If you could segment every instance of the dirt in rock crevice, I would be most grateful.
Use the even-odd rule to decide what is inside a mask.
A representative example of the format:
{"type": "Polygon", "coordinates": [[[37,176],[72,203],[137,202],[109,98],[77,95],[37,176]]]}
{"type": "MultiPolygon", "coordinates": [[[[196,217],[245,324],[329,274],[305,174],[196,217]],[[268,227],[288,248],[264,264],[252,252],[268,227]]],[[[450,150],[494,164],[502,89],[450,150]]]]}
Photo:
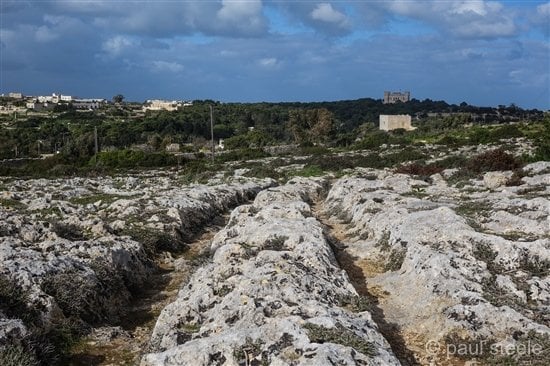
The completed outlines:
{"type": "Polygon", "coordinates": [[[187,250],[180,254],[162,253],[156,258],[156,270],[148,282],[142,286],[142,291],[134,296],[128,310],[118,324],[114,326],[95,328],[92,333],[79,341],[71,350],[68,364],[78,366],[134,365],[138,364],[143,353],[147,351],[148,343],[157,319],[164,307],[175,300],[179,291],[189,279],[193,272],[204,263],[209,254],[210,243],[215,234],[225,226],[229,216],[218,216],[187,245],[187,250]]]}
{"type": "Polygon", "coordinates": [[[382,294],[377,293],[368,287],[368,279],[363,268],[358,265],[358,259],[346,251],[346,233],[345,225],[334,220],[329,219],[322,211],[322,202],[317,202],[313,208],[314,215],[318,221],[322,223],[325,229],[325,236],[331,245],[337,261],[340,267],[345,270],[352,284],[359,295],[367,298],[372,304],[369,311],[380,332],[388,342],[392,350],[403,366],[413,366],[420,365],[413,351],[407,347],[407,343],[398,325],[388,321],[380,305],[379,298],[382,294]]]}

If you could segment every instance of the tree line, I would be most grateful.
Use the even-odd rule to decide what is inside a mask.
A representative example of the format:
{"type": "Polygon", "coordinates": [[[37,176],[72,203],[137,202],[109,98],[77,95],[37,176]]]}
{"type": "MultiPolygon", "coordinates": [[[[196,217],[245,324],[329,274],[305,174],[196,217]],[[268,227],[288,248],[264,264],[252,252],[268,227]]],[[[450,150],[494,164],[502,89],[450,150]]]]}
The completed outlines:
{"type": "Polygon", "coordinates": [[[19,117],[17,121],[4,120],[0,129],[0,159],[37,156],[41,154],[59,152],[77,160],[88,160],[95,153],[95,130],[101,149],[126,149],[140,145],[154,151],[161,151],[170,143],[180,143],[186,149],[192,150],[205,145],[210,137],[209,105],[214,107],[214,135],[216,139],[225,139],[227,148],[243,148],[285,143],[341,145],[351,145],[359,135],[377,130],[379,114],[412,114],[416,125],[424,132],[442,130],[468,124],[492,123],[525,120],[530,121],[543,119],[543,112],[536,110],[526,110],[513,105],[495,108],[471,106],[465,103],[457,105],[427,99],[423,101],[414,99],[406,103],[384,104],[379,100],[369,98],[346,101],[302,103],[222,103],[209,100],[200,101],[176,111],[150,111],[138,113],[139,106],[123,103],[123,96],[117,94],[115,102],[98,111],[81,112],[70,109],[45,116],[19,117]]]}

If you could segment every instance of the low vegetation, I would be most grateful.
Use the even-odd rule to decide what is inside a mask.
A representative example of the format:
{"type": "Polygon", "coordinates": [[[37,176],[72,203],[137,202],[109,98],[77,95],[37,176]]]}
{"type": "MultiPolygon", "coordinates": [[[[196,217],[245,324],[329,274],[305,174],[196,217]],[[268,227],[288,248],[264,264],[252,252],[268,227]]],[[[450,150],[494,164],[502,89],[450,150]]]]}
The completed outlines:
{"type": "Polygon", "coordinates": [[[368,356],[372,356],[376,354],[376,350],[372,344],[339,324],[333,328],[329,328],[319,325],[311,323],[307,323],[303,326],[307,331],[310,341],[314,343],[334,343],[353,348],[357,351],[368,356]]]}
{"type": "Polygon", "coordinates": [[[87,331],[87,326],[81,320],[69,317],[52,318],[48,326],[44,326],[37,308],[33,304],[28,292],[18,285],[15,279],[0,274],[0,311],[10,318],[21,318],[28,333],[25,337],[16,336],[8,339],[6,343],[0,345],[0,364],[8,366],[34,366],[59,364],[63,361],[60,356],[66,353],[69,347],[75,342],[78,337],[87,331]]]}
{"type": "MultiPolygon", "coordinates": [[[[209,107],[213,104],[215,112],[214,138],[225,140],[226,151],[217,155],[215,164],[264,158],[278,150],[275,146],[298,146],[290,149],[280,149],[291,156],[329,156],[335,152],[369,150],[364,162],[354,158],[337,169],[324,161],[309,162],[324,171],[334,171],[357,166],[392,167],[405,162],[418,161],[426,158],[418,148],[428,144],[437,144],[454,148],[469,145],[499,143],[503,140],[523,138],[535,144],[534,152],[525,156],[524,161],[548,160],[550,156],[550,117],[541,111],[520,109],[516,106],[492,108],[470,106],[466,104],[450,105],[442,101],[427,100],[385,105],[381,101],[368,98],[352,101],[313,103],[219,103],[212,101],[195,101],[192,105],[177,111],[150,111],[145,114],[135,113],[123,103],[106,106],[104,110],[89,112],[78,112],[69,108],[53,112],[48,116],[19,116],[18,121],[4,120],[0,129],[0,159],[22,158],[27,160],[3,162],[0,166],[0,176],[54,177],[59,176],[109,174],[122,170],[158,167],[184,167],[199,164],[172,153],[177,152],[194,153],[198,160],[203,160],[210,150],[209,107]],[[412,114],[417,129],[413,131],[396,130],[390,132],[378,131],[377,124],[379,114],[403,114],[412,114]],[[387,155],[383,153],[389,145],[402,147],[403,151],[387,155]],[[96,153],[94,130],[97,130],[99,153],[96,153]]],[[[445,167],[435,163],[431,169],[445,167]]],[[[417,168],[412,168],[412,174],[416,174],[417,168]]]]}

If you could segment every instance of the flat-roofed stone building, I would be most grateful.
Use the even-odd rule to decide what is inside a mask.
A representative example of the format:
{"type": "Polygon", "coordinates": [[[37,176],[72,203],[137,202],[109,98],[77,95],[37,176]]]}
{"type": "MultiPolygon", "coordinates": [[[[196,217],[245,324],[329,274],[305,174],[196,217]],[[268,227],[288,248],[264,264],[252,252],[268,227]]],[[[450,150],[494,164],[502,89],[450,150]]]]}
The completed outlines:
{"type": "Polygon", "coordinates": [[[409,91],[401,92],[395,92],[385,91],[384,94],[383,104],[392,104],[398,102],[406,102],[410,101],[410,93],[409,91]]]}
{"type": "Polygon", "coordinates": [[[411,120],[412,120],[410,115],[379,115],[379,126],[380,130],[388,131],[398,129],[404,129],[409,131],[416,129],[411,124],[411,120]]]}

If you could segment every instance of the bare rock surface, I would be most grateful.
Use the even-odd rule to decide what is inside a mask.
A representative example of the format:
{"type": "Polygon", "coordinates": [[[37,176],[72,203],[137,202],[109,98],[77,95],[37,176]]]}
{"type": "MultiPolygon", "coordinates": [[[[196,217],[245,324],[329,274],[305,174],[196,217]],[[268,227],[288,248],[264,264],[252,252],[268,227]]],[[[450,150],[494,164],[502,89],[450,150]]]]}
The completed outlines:
{"type": "MultiPolygon", "coordinates": [[[[131,291],[137,289],[145,283],[152,269],[152,252],[167,250],[182,250],[189,239],[205,224],[228,209],[253,198],[258,192],[272,185],[272,180],[237,178],[222,184],[212,185],[182,186],[175,176],[159,171],[135,176],[92,178],[17,180],[6,183],[0,206],[0,273],[2,281],[11,286],[14,300],[27,302],[19,305],[37,312],[43,327],[64,317],[76,316],[89,323],[116,322],[123,312],[131,291]]],[[[27,327],[17,317],[25,314],[2,314],[0,308],[0,346],[15,334],[24,335],[27,327]]]]}
{"type": "Polygon", "coordinates": [[[197,271],[186,286],[181,289],[176,300],[165,308],[158,319],[151,339],[149,353],[142,358],[141,365],[248,365],[259,364],[282,365],[395,365],[399,364],[385,339],[380,334],[369,313],[360,309],[354,312],[344,306],[357,295],[346,274],[337,264],[329,243],[323,233],[323,226],[314,218],[309,202],[320,199],[326,188],[326,181],[319,179],[303,179],[295,178],[285,185],[260,192],[252,205],[239,206],[232,213],[228,225],[215,236],[211,245],[213,254],[212,261],[197,271]]]}
{"type": "Polygon", "coordinates": [[[514,344],[519,339],[538,334],[547,337],[550,333],[550,272],[550,207],[547,170],[550,163],[535,163],[524,168],[528,174],[519,186],[506,187],[504,180],[512,174],[504,173],[485,175],[482,181],[472,179],[462,187],[449,183],[439,174],[430,177],[428,182],[386,170],[364,170],[354,175],[337,180],[329,192],[323,208],[329,223],[342,227],[339,237],[346,254],[361,273],[359,280],[378,301],[387,322],[398,326],[407,345],[416,355],[421,365],[436,362],[441,355],[437,352],[426,352],[426,342],[435,341],[444,346],[450,339],[487,340],[501,344],[514,344]]]}

